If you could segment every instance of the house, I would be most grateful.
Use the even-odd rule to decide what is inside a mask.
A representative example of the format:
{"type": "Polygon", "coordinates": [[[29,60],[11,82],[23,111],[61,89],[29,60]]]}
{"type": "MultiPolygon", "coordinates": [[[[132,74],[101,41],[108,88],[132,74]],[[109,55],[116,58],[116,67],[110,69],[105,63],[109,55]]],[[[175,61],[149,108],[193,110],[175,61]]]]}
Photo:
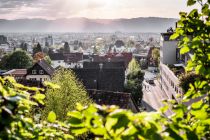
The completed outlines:
{"type": "Polygon", "coordinates": [[[79,62],[83,60],[83,53],[79,53],[75,52],[77,53],[65,53],[63,54],[64,56],[65,61],[64,59],[64,61],[70,65],[70,68],[81,67],[82,67],[82,63],[79,62]]]}
{"type": "Polygon", "coordinates": [[[120,107],[121,108],[125,109],[129,109],[135,113],[139,112],[139,109],[130,93],[116,92],[111,91],[95,90],[87,90],[89,96],[96,104],[103,105],[116,105],[120,107]]]}
{"type": "Polygon", "coordinates": [[[50,80],[54,72],[54,68],[50,65],[44,60],[39,60],[39,61],[32,66],[32,67],[27,70],[26,79],[26,80],[37,81],[42,81],[40,82],[50,80]]]}
{"type": "Polygon", "coordinates": [[[132,53],[127,53],[121,52],[123,53],[109,53],[102,55],[85,55],[84,58],[87,59],[91,59],[91,61],[96,62],[124,62],[124,65],[126,69],[129,63],[132,59],[133,56],[132,53]]]}
{"type": "Polygon", "coordinates": [[[49,54],[50,59],[51,57],[52,63],[52,67],[55,68],[60,66],[65,68],[69,68],[82,67],[82,63],[81,62],[83,59],[83,53],[51,53],[53,54],[49,54]]]}
{"type": "Polygon", "coordinates": [[[13,76],[18,82],[18,80],[22,80],[26,78],[25,77],[27,73],[27,69],[14,69],[10,70],[2,74],[4,76],[13,76]]]}
{"type": "Polygon", "coordinates": [[[76,68],[72,69],[76,75],[77,77],[83,84],[86,88],[87,89],[93,89],[111,91],[117,91],[122,92],[124,89],[125,74],[125,70],[124,63],[122,62],[102,62],[104,63],[96,62],[85,62],[83,68],[76,68]]]}
{"type": "Polygon", "coordinates": [[[65,59],[63,53],[50,53],[49,56],[51,60],[52,64],[52,67],[54,68],[61,67],[68,68],[71,66],[69,64],[65,62],[65,59]]]}

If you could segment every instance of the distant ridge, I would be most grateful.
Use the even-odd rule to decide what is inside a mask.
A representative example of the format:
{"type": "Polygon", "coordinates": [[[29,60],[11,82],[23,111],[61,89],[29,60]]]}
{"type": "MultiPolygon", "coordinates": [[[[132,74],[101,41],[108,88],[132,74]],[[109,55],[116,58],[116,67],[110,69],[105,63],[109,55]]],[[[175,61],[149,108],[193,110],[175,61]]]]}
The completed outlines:
{"type": "Polygon", "coordinates": [[[114,32],[118,31],[123,32],[150,32],[157,33],[164,32],[170,27],[175,27],[175,22],[179,19],[170,18],[148,17],[138,17],[140,18],[122,19],[96,19],[80,18],[58,19],[54,20],[38,19],[22,19],[10,20],[0,19],[0,32],[114,32]]]}

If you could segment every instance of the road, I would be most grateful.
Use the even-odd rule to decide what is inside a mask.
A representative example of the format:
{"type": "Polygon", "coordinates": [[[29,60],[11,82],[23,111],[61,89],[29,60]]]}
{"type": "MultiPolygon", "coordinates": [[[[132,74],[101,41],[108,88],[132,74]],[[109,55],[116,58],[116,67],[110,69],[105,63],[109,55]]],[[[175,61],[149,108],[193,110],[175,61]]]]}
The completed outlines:
{"type": "MultiPolygon", "coordinates": [[[[156,111],[160,109],[160,108],[164,106],[165,105],[161,102],[164,100],[165,100],[169,99],[167,95],[161,90],[159,83],[157,80],[154,80],[155,84],[153,85],[151,85],[144,81],[143,84],[143,93],[144,93],[142,102],[143,106],[147,109],[145,110],[149,112],[153,111],[156,111]]],[[[172,111],[171,110],[167,110],[165,114],[167,116],[172,115],[172,111]]]]}

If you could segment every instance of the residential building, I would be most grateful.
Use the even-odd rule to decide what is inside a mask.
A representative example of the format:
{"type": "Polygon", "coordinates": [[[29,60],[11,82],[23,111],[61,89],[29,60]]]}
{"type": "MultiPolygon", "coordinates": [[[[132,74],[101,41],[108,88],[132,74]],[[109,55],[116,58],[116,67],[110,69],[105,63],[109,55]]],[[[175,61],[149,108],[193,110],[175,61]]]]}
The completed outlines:
{"type": "Polygon", "coordinates": [[[10,76],[14,77],[17,81],[20,80],[25,79],[25,77],[27,73],[27,69],[14,69],[10,70],[2,74],[4,76],[10,76]]]}
{"type": "Polygon", "coordinates": [[[190,57],[187,55],[184,56],[180,55],[178,45],[178,39],[176,40],[170,40],[170,36],[174,33],[173,32],[169,32],[167,33],[163,33],[161,34],[160,49],[160,81],[162,90],[166,93],[169,99],[176,99],[177,101],[181,101],[182,97],[182,90],[179,85],[179,81],[178,76],[183,73],[184,73],[184,67],[187,62],[188,59],[184,59],[184,61],[183,62],[183,57],[190,57]]]}
{"type": "Polygon", "coordinates": [[[96,103],[100,105],[116,105],[120,107],[121,108],[125,109],[129,109],[135,113],[139,112],[139,109],[130,93],[116,92],[111,91],[95,90],[87,90],[89,97],[96,103]]]}
{"type": "Polygon", "coordinates": [[[52,64],[51,64],[53,68],[61,67],[68,68],[71,66],[69,64],[65,62],[65,59],[63,53],[51,53],[53,54],[49,54],[49,56],[51,60],[52,64]]]}
{"type": "Polygon", "coordinates": [[[39,60],[39,61],[32,66],[32,67],[27,70],[26,79],[26,80],[37,81],[46,81],[50,80],[54,72],[54,68],[50,67],[52,66],[50,65],[44,60],[39,60]]]}
{"type": "Polygon", "coordinates": [[[109,91],[117,91],[122,92],[124,89],[125,74],[125,70],[124,63],[120,62],[106,62],[102,63],[96,62],[89,62],[89,65],[88,63],[84,63],[84,67],[82,68],[76,68],[72,69],[80,81],[82,82],[86,89],[93,89],[109,91]]]}
{"type": "Polygon", "coordinates": [[[69,68],[82,67],[83,53],[51,53],[53,54],[49,54],[50,59],[51,57],[52,63],[52,67],[55,68],[60,67],[69,68]]]}

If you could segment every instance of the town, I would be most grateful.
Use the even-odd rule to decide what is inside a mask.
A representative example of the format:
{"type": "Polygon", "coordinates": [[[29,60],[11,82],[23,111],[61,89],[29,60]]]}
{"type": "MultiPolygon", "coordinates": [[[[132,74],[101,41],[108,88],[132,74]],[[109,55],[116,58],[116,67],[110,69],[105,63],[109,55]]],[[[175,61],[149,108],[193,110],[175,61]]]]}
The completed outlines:
{"type": "MultiPolygon", "coordinates": [[[[1,52],[1,76],[13,76],[18,82],[27,86],[44,87],[44,81],[50,81],[55,71],[61,68],[65,68],[74,72],[76,76],[82,83],[90,96],[97,104],[116,105],[126,109],[130,109],[135,112],[139,112],[141,110],[152,111],[157,110],[163,107],[162,101],[164,100],[175,99],[180,102],[183,94],[178,75],[184,74],[184,68],[188,60],[192,54],[180,55],[177,41],[170,41],[169,38],[173,33],[173,29],[169,28],[165,33],[157,34],[146,34],[129,33],[129,34],[117,32],[113,34],[109,33],[101,33],[55,34],[35,34],[31,33],[25,34],[6,34],[0,36],[1,52]],[[135,60],[142,74],[139,78],[136,84],[140,86],[134,92],[129,86],[129,81],[128,74],[135,60]],[[12,58],[8,58],[8,54],[11,55],[12,58]],[[13,60],[18,60],[11,62],[13,60]]],[[[171,115],[170,109],[165,115],[171,115]]]]}
{"type": "Polygon", "coordinates": [[[183,1],[177,0],[159,0],[155,1],[145,0],[67,0],[0,0],[0,7],[0,136],[0,140],[210,140],[210,134],[210,31],[210,0],[187,0],[183,1]]]}

